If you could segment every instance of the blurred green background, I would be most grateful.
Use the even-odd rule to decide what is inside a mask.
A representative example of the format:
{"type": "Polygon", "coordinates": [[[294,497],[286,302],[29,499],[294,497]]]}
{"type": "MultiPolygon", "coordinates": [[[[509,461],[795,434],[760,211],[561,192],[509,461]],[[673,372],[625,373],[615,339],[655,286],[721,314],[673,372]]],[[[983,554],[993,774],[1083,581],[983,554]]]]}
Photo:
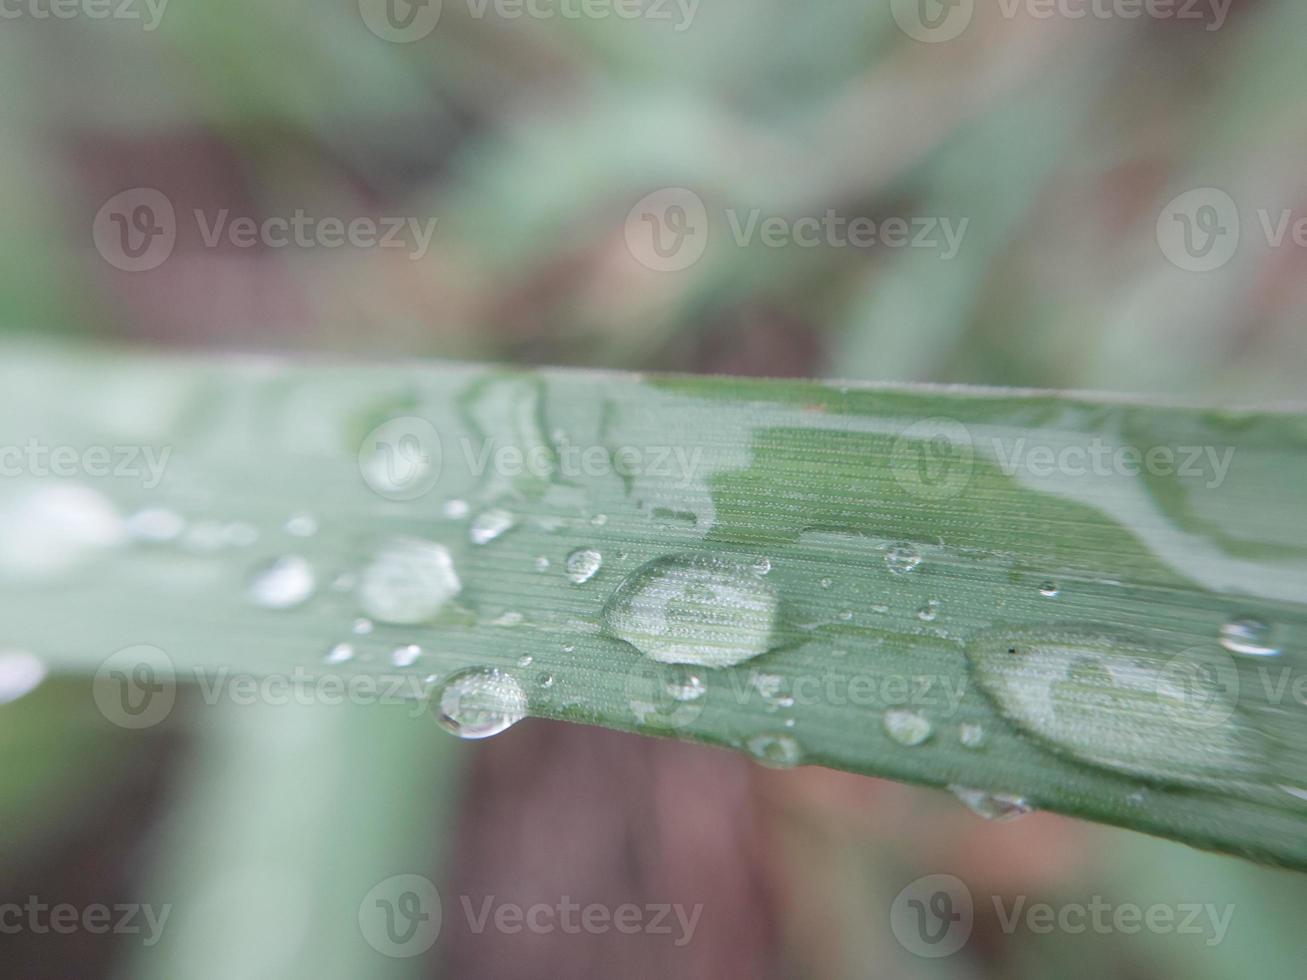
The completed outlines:
{"type": "MultiPolygon", "coordinates": [[[[1227,403],[1300,401],[1307,358],[1307,251],[1288,229],[1307,216],[1307,6],[1295,0],[1184,1],[1153,17],[1129,2],[981,3],[720,0],[695,4],[456,0],[414,9],[363,2],[76,0],[55,18],[48,0],[6,0],[0,21],[0,327],[94,343],[381,358],[448,358],[671,371],[1104,389],[1227,403]],[[428,247],[330,247],[205,241],[215,221],[296,215],[436,222],[428,247]],[[144,187],[162,193],[174,211],[170,254],[145,272],[117,268],[97,233],[107,201],[144,187]],[[1237,206],[1237,248],[1226,210],[1214,269],[1191,272],[1167,235],[1173,201],[1200,187],[1237,206]],[[947,222],[966,231],[957,250],[793,235],[799,219],[815,224],[947,222]],[[687,231],[671,272],[649,235],[687,231]],[[704,213],[646,206],[668,187],[704,213]]],[[[179,710],[164,728],[137,736],[105,724],[80,684],[52,682],[0,712],[0,901],[173,903],[176,912],[156,947],[132,935],[0,933],[0,975],[18,977],[1044,977],[1061,975],[1212,978],[1301,974],[1303,880],[1140,837],[1037,814],[1014,824],[984,824],[943,795],[817,770],[770,772],[719,751],[530,721],[484,746],[454,745],[432,725],[379,709],[179,710]],[[474,934],[455,896],[504,900],[705,904],[695,940],[679,947],[651,936],[474,934]],[[1085,904],[1098,894],[1115,903],[1234,905],[1227,936],[1005,932],[990,897],[1085,904]],[[922,960],[893,939],[890,900],[914,877],[944,871],[965,879],[977,900],[975,934],[959,956],[922,960]],[[382,957],[359,936],[358,904],[377,881],[407,872],[432,878],[445,898],[442,941],[412,960],[382,957]]]]}

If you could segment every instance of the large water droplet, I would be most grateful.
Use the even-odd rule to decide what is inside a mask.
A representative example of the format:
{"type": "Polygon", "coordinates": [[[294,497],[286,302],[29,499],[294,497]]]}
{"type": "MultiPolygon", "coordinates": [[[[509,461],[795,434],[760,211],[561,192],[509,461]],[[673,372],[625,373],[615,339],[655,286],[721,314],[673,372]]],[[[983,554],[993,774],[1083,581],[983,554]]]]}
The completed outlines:
{"type": "Polygon", "coordinates": [[[906,574],[916,569],[922,560],[919,552],[909,544],[899,544],[892,548],[885,556],[886,564],[890,571],[898,575],[906,574]]]}
{"type": "Polygon", "coordinates": [[[465,739],[481,739],[500,734],[526,716],[527,699],[519,683],[510,675],[494,668],[470,668],[456,673],[446,680],[440,691],[437,720],[446,731],[465,739]]]}
{"type": "Polygon", "coordinates": [[[770,768],[784,769],[796,767],[802,761],[802,751],[797,741],[791,736],[784,734],[761,734],[749,738],[746,743],[747,750],[756,761],[770,768]]]}
{"type": "Polygon", "coordinates": [[[602,614],[607,631],[625,641],[655,661],[718,668],[733,666],[765,653],[771,646],[778,605],[777,595],[770,583],[754,574],[750,565],[708,555],[680,555],[656,559],[631,573],[610,598],[602,614]]]}
{"type": "Polygon", "coordinates": [[[885,712],[883,719],[883,726],[886,732],[895,742],[908,747],[918,746],[929,740],[934,730],[929,720],[921,715],[906,709],[893,709],[885,712]]]}
{"type": "Polygon", "coordinates": [[[1270,627],[1264,622],[1250,618],[1241,618],[1227,622],[1220,627],[1219,636],[1221,646],[1233,653],[1245,656],[1260,657],[1272,657],[1280,655],[1280,650],[1269,641],[1270,627]]]}
{"type": "Polygon", "coordinates": [[[359,585],[358,596],[365,612],[374,620],[401,625],[414,625],[429,621],[462,589],[448,549],[434,542],[413,538],[403,538],[390,541],[363,572],[359,585]]]}
{"type": "Polygon", "coordinates": [[[574,584],[584,584],[592,579],[598,572],[602,565],[602,556],[600,552],[592,548],[581,548],[572,552],[567,558],[566,563],[567,577],[574,584]]]}
{"type": "Polygon", "coordinates": [[[999,822],[1015,820],[1034,811],[1035,807],[1023,797],[1002,793],[993,793],[983,790],[954,785],[949,785],[949,790],[972,812],[985,819],[999,822]]]}
{"type": "Polygon", "coordinates": [[[269,609],[290,609],[302,604],[312,595],[316,584],[316,577],[312,567],[306,559],[297,555],[285,555],[277,558],[255,570],[249,581],[248,594],[257,605],[269,609]]]}
{"type": "Polygon", "coordinates": [[[1054,749],[1091,764],[1137,776],[1191,785],[1261,782],[1271,765],[1266,737],[1250,725],[1237,709],[1238,676],[1233,663],[1217,649],[1193,648],[1176,657],[1152,647],[1145,639],[1122,633],[1038,628],[1028,628],[985,633],[968,644],[967,655],[976,681],[1010,722],[1054,749]]]}
{"type": "Polygon", "coordinates": [[[485,545],[497,539],[513,527],[516,522],[515,517],[507,511],[499,508],[494,508],[478,514],[469,527],[469,537],[474,544],[485,545]]]}
{"type": "Polygon", "coordinates": [[[43,661],[27,651],[15,650],[0,651],[0,705],[12,702],[34,690],[45,678],[47,671],[43,661]]]}

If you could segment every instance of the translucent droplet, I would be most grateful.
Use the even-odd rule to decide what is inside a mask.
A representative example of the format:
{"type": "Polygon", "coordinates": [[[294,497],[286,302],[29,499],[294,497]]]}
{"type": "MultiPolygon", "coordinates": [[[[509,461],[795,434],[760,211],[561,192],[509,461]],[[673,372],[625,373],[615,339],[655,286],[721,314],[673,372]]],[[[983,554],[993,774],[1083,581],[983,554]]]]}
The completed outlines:
{"type": "Polygon", "coordinates": [[[840,610],[837,617],[842,621],[848,622],[852,620],[854,615],[851,609],[840,610]]]}
{"type": "Polygon", "coordinates": [[[903,709],[893,709],[885,712],[882,720],[885,731],[893,740],[901,745],[912,747],[921,745],[931,737],[933,729],[929,720],[914,712],[903,709]]]}
{"type": "Polygon", "coordinates": [[[355,654],[355,649],[351,644],[342,642],[331,647],[324,658],[325,662],[329,664],[341,664],[352,660],[355,654]]]}
{"type": "Polygon", "coordinates": [[[1270,627],[1264,622],[1250,618],[1239,618],[1221,625],[1219,636],[1221,646],[1231,652],[1239,655],[1257,657],[1272,657],[1280,655],[1280,650],[1269,641],[1270,627]]]}
{"type": "Polygon", "coordinates": [[[531,666],[534,660],[533,656],[527,654],[518,658],[517,663],[518,667],[525,668],[531,666]]]}
{"type": "Polygon", "coordinates": [[[600,552],[591,548],[581,548],[572,552],[566,560],[567,578],[574,584],[583,584],[591,580],[598,572],[602,565],[602,556],[600,552]]]}
{"type": "Polygon", "coordinates": [[[441,687],[436,720],[447,731],[463,739],[481,739],[500,734],[526,716],[527,699],[520,685],[511,675],[494,668],[469,668],[452,675],[441,687]]]}
{"type": "Polygon", "coordinates": [[[534,565],[537,571],[544,572],[548,570],[551,564],[549,559],[544,556],[539,556],[534,560],[534,565]]]}
{"type": "Polygon", "coordinates": [[[174,541],[182,535],[186,527],[185,519],[171,510],[160,508],[149,508],[134,513],[127,519],[126,526],[129,534],[138,540],[154,543],[162,543],[174,541]]]}
{"type": "Polygon", "coordinates": [[[56,577],[80,566],[128,540],[126,524],[112,503],[100,493],[88,487],[60,484],[30,491],[15,502],[0,509],[0,538],[5,544],[0,550],[0,574],[20,580],[56,577]]]}
{"type": "Polygon", "coordinates": [[[1118,631],[1097,632],[1064,627],[1031,627],[983,634],[969,644],[966,652],[975,681],[1009,722],[1055,750],[1092,765],[1160,781],[1200,786],[1265,783],[1274,767],[1269,740],[1238,711],[1239,678],[1233,661],[1214,646],[1167,653],[1140,636],[1118,631]]]}
{"type": "Polygon", "coordinates": [[[802,753],[800,746],[792,736],[785,734],[761,734],[749,738],[745,744],[750,755],[758,762],[770,768],[784,769],[796,767],[801,761],[802,753]]]}
{"type": "Polygon", "coordinates": [[[446,517],[450,519],[460,520],[466,518],[470,512],[470,506],[466,501],[459,499],[452,499],[445,502],[443,508],[443,512],[446,517]]]}
{"type": "Polygon", "coordinates": [[[1047,581],[1041,585],[1039,590],[1041,595],[1047,598],[1057,598],[1060,594],[1060,590],[1057,584],[1051,581],[1047,581]]]}
{"type": "Polygon", "coordinates": [[[396,647],[391,654],[391,662],[395,667],[404,668],[409,667],[416,663],[422,654],[421,646],[414,644],[407,644],[396,647]]]}
{"type": "Polygon", "coordinates": [[[18,650],[0,651],[0,704],[10,703],[29,693],[39,686],[46,676],[47,670],[43,662],[36,656],[26,651],[18,650]]]}
{"type": "Polygon", "coordinates": [[[753,564],[753,568],[754,574],[760,577],[766,576],[770,573],[772,566],[771,560],[765,557],[759,557],[753,564]]]}
{"type": "Polygon", "coordinates": [[[682,665],[678,665],[666,671],[664,685],[668,696],[675,701],[684,703],[696,701],[706,693],[707,687],[701,676],[689,668],[682,665]]]}
{"type": "Polygon", "coordinates": [[[564,643],[561,647],[562,651],[566,653],[571,653],[575,651],[575,644],[571,643],[564,643]]]}
{"type": "Polygon", "coordinates": [[[924,622],[932,622],[936,620],[938,616],[940,605],[940,601],[931,599],[918,610],[917,617],[924,622]]]}
{"type": "Polygon", "coordinates": [[[987,791],[950,784],[949,790],[972,812],[985,819],[998,822],[1011,821],[1033,812],[1035,808],[1023,797],[1002,793],[991,793],[987,791]]]}
{"type": "Polygon", "coordinates": [[[315,588],[316,578],[312,567],[306,559],[297,555],[285,555],[277,558],[255,570],[249,581],[248,594],[257,605],[269,609],[289,609],[300,605],[310,598],[315,588]]]}
{"type": "Polygon", "coordinates": [[[448,549],[434,542],[413,538],[402,538],[389,542],[364,571],[359,586],[359,600],[369,617],[382,622],[403,625],[414,625],[432,620],[461,590],[461,584],[448,549]]]}
{"type": "Polygon", "coordinates": [[[906,574],[917,568],[920,564],[922,559],[920,554],[911,544],[898,544],[886,553],[885,559],[886,565],[892,573],[900,575],[906,574]]]}
{"type": "Polygon", "coordinates": [[[537,682],[538,686],[544,689],[552,688],[555,682],[555,679],[553,674],[545,672],[538,675],[537,678],[537,682]]]}
{"type": "Polygon", "coordinates": [[[590,523],[594,526],[601,527],[606,525],[608,521],[607,515],[601,513],[593,516],[590,523]]]}
{"type": "Polygon", "coordinates": [[[625,641],[655,661],[718,668],[736,665],[766,652],[772,645],[779,598],[767,580],[758,578],[748,565],[709,555],[680,555],[656,559],[633,571],[610,597],[602,612],[606,631],[625,641]]]}
{"type": "Polygon", "coordinates": [[[312,515],[305,513],[297,513],[288,519],[284,529],[293,536],[304,538],[310,538],[317,534],[319,527],[318,521],[312,515]]]}
{"type": "Polygon", "coordinates": [[[821,579],[819,583],[820,587],[824,589],[828,589],[832,586],[833,582],[831,578],[827,577],[821,579]]]}
{"type": "Polygon", "coordinates": [[[499,508],[494,508],[478,514],[469,527],[469,537],[474,544],[484,545],[494,541],[500,537],[515,525],[516,521],[515,517],[507,511],[499,508]]]}
{"type": "Polygon", "coordinates": [[[959,740],[962,745],[968,748],[979,748],[983,746],[986,740],[986,733],[983,727],[978,724],[966,723],[959,726],[959,740]]]}
{"type": "Polygon", "coordinates": [[[369,619],[360,617],[355,619],[352,625],[352,632],[356,635],[367,635],[373,632],[374,626],[373,622],[369,619]]]}

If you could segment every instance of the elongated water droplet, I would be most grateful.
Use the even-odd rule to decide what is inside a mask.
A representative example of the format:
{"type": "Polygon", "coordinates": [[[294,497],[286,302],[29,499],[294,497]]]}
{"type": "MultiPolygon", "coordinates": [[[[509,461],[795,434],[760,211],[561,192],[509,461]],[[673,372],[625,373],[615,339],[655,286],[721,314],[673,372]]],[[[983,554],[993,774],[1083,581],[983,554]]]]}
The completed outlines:
{"type": "Polygon", "coordinates": [[[319,529],[318,521],[312,515],[305,513],[297,513],[288,519],[284,529],[293,536],[304,538],[314,537],[319,529]]]}
{"type": "Polygon", "coordinates": [[[885,712],[883,719],[883,726],[886,732],[895,742],[908,747],[918,746],[929,740],[933,733],[933,728],[929,720],[923,716],[906,709],[893,709],[885,712]]]}
{"type": "Polygon", "coordinates": [[[36,656],[26,651],[18,650],[0,651],[0,704],[10,703],[31,692],[41,684],[47,673],[44,663],[36,656]]]}
{"type": "Polygon", "coordinates": [[[574,584],[584,584],[592,579],[598,572],[602,565],[602,556],[600,552],[591,548],[581,548],[572,552],[566,560],[567,578],[574,584]]]}
{"type": "Polygon", "coordinates": [[[451,519],[458,520],[466,518],[470,511],[470,507],[466,501],[459,499],[452,499],[445,502],[443,508],[443,512],[446,517],[451,519]]]}
{"type": "Polygon", "coordinates": [[[1239,618],[1223,624],[1220,629],[1219,636],[1221,646],[1233,653],[1244,656],[1259,657],[1272,657],[1280,655],[1280,650],[1269,641],[1270,628],[1266,623],[1252,618],[1239,618]]]}
{"type": "Polygon", "coordinates": [[[352,625],[352,632],[356,635],[367,635],[373,632],[374,626],[371,620],[364,618],[356,618],[352,625]]]}
{"type": "Polygon", "coordinates": [[[516,520],[512,514],[505,510],[498,508],[494,508],[478,514],[469,527],[469,537],[474,544],[483,545],[492,542],[514,527],[516,520]]]}
{"type": "Polygon", "coordinates": [[[483,739],[499,734],[518,722],[527,714],[527,699],[519,683],[510,675],[494,668],[469,668],[451,675],[441,687],[437,715],[438,723],[448,732],[464,739],[483,739]]]}
{"type": "Polygon", "coordinates": [[[802,751],[798,743],[792,736],[785,734],[761,734],[749,738],[746,743],[747,750],[756,761],[769,768],[786,769],[796,767],[802,761],[802,751]]]}
{"type": "Polygon", "coordinates": [[[611,596],[603,611],[604,628],[657,662],[701,665],[712,668],[733,666],[765,653],[772,643],[778,604],[777,595],[768,581],[755,576],[748,565],[710,555],[679,555],[657,559],[632,572],[611,596]]]}
{"type": "Polygon", "coordinates": [[[345,663],[353,659],[355,652],[354,648],[351,644],[342,642],[334,645],[327,653],[324,659],[327,664],[340,664],[345,663]]]}
{"type": "Polygon", "coordinates": [[[949,785],[949,789],[970,811],[987,820],[1002,822],[1014,820],[1033,812],[1035,808],[1023,797],[1002,793],[993,793],[983,790],[954,785],[949,785]]]}
{"type": "Polygon", "coordinates": [[[461,591],[461,584],[448,549],[434,542],[413,538],[403,538],[390,541],[363,572],[359,585],[358,596],[365,612],[374,620],[401,625],[414,625],[429,621],[436,616],[447,603],[461,591]]]}
{"type": "Polygon", "coordinates": [[[401,668],[409,667],[416,663],[422,654],[421,646],[414,644],[406,644],[395,648],[391,655],[391,661],[394,666],[401,668]]]}
{"type": "Polygon", "coordinates": [[[1057,598],[1060,594],[1060,590],[1056,583],[1047,580],[1040,588],[1040,594],[1047,598],[1057,598]]]}
{"type": "Polygon", "coordinates": [[[249,581],[248,592],[253,602],[264,608],[281,610],[293,608],[305,602],[313,593],[316,583],[316,578],[312,567],[306,559],[297,555],[286,555],[275,559],[255,570],[249,581]]]}
{"type": "Polygon", "coordinates": [[[959,740],[964,747],[971,748],[979,748],[984,745],[986,738],[985,730],[981,725],[969,723],[959,725],[959,740]]]}
{"type": "Polygon", "coordinates": [[[126,521],[127,531],[137,540],[155,543],[174,542],[185,531],[186,525],[185,519],[171,510],[160,508],[149,508],[134,513],[126,521]]]}
{"type": "Polygon", "coordinates": [[[1230,658],[1214,648],[1192,648],[1179,655],[1164,653],[1142,638],[1121,632],[1031,627],[983,634],[968,644],[967,654],[976,682],[1009,721],[1052,748],[1089,764],[1138,776],[1188,785],[1224,785],[1264,782],[1271,765],[1269,742],[1237,709],[1239,678],[1230,658]]]}
{"type": "Polygon", "coordinates": [[[910,572],[917,568],[921,561],[921,556],[917,550],[909,544],[899,544],[892,548],[886,555],[885,560],[887,566],[892,573],[902,575],[910,572]]]}

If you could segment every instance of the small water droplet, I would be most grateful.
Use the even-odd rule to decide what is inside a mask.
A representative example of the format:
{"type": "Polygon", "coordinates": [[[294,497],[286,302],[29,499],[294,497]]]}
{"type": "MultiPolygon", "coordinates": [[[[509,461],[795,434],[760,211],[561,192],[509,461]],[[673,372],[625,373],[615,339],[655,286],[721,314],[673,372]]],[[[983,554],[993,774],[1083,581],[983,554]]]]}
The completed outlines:
{"type": "Polygon", "coordinates": [[[575,644],[571,643],[564,643],[561,647],[562,651],[566,653],[570,653],[574,652],[575,648],[575,644]]]}
{"type": "Polygon", "coordinates": [[[1056,583],[1051,581],[1046,581],[1041,586],[1039,590],[1040,594],[1047,598],[1057,598],[1060,594],[1060,589],[1056,583]]]}
{"type": "Polygon", "coordinates": [[[318,520],[308,513],[298,513],[291,516],[287,521],[285,527],[286,532],[293,536],[304,538],[310,538],[317,534],[319,529],[318,520]]]}
{"type": "Polygon", "coordinates": [[[6,650],[0,653],[0,704],[10,703],[29,693],[39,686],[46,676],[47,670],[43,662],[36,656],[26,651],[18,650],[6,650]]]}
{"type": "Polygon", "coordinates": [[[917,618],[924,622],[932,622],[936,620],[938,616],[940,605],[940,601],[931,599],[917,611],[917,618]]]}
{"type": "Polygon", "coordinates": [[[574,584],[584,584],[592,579],[598,572],[602,565],[602,556],[600,552],[591,548],[581,548],[572,552],[566,560],[567,578],[574,584]]]}
{"type": "Polygon", "coordinates": [[[517,663],[518,667],[525,668],[530,666],[535,661],[532,655],[527,654],[518,658],[517,663]]]}
{"type": "Polygon", "coordinates": [[[469,527],[469,537],[474,544],[483,545],[493,542],[515,526],[516,520],[512,514],[500,508],[495,508],[479,513],[469,527]]]}
{"type": "Polygon", "coordinates": [[[437,721],[447,731],[463,739],[482,739],[499,734],[524,718],[527,710],[527,699],[519,683],[510,675],[494,668],[469,668],[451,675],[441,688],[438,703],[437,721]]]}
{"type": "Polygon", "coordinates": [[[327,664],[341,664],[352,660],[355,654],[355,649],[351,644],[343,642],[336,644],[329,649],[324,659],[327,664]]]}
{"type": "Polygon", "coordinates": [[[447,603],[461,591],[461,584],[448,549],[434,542],[413,538],[403,538],[388,542],[364,571],[359,585],[358,596],[365,612],[374,620],[401,625],[416,625],[433,619],[447,603]]]}
{"type": "Polygon", "coordinates": [[[606,514],[595,514],[590,523],[594,526],[601,527],[607,524],[608,518],[606,514]]]}
{"type": "Polygon", "coordinates": [[[842,621],[848,622],[852,620],[854,615],[851,609],[840,610],[837,617],[842,621]]]}
{"type": "Polygon", "coordinates": [[[964,747],[971,748],[979,748],[983,746],[986,740],[986,732],[980,724],[966,723],[959,726],[959,740],[964,747]]]}
{"type": "Polygon", "coordinates": [[[970,811],[987,820],[1001,822],[1014,820],[1033,812],[1035,808],[1023,797],[1002,793],[991,793],[987,791],[950,784],[949,789],[970,811]]]}
{"type": "Polygon", "coordinates": [[[822,589],[828,589],[832,586],[833,582],[831,578],[827,577],[820,580],[819,584],[822,589]]]}
{"type": "Polygon", "coordinates": [[[1270,627],[1264,622],[1251,618],[1238,618],[1221,625],[1219,636],[1221,646],[1233,653],[1245,656],[1260,657],[1270,657],[1279,656],[1280,650],[1269,641],[1270,627]]]}
{"type": "Polygon", "coordinates": [[[673,700],[684,703],[698,700],[706,693],[707,687],[701,676],[689,668],[682,665],[677,665],[666,671],[664,685],[666,692],[673,700]]]}
{"type": "Polygon", "coordinates": [[[409,667],[416,663],[422,653],[421,647],[416,644],[407,644],[396,647],[391,654],[391,661],[394,666],[402,668],[409,667]]]}
{"type": "Polygon", "coordinates": [[[914,571],[920,564],[922,559],[920,554],[912,545],[904,543],[895,546],[887,552],[885,559],[886,565],[893,574],[902,575],[914,571]]]}
{"type": "Polygon", "coordinates": [[[772,568],[771,560],[765,557],[759,557],[753,564],[753,568],[754,574],[763,577],[769,574],[772,568]]]}
{"type": "Polygon", "coordinates": [[[466,501],[459,499],[452,499],[445,502],[443,508],[443,512],[446,517],[450,519],[459,520],[466,518],[470,512],[470,506],[466,501]]]}
{"type": "Polygon", "coordinates": [[[366,618],[361,617],[354,620],[352,627],[352,632],[356,635],[367,635],[373,632],[374,626],[373,622],[366,618]]]}
{"type": "Polygon", "coordinates": [[[749,753],[756,761],[769,768],[786,769],[796,767],[802,760],[802,751],[796,740],[788,734],[761,734],[749,738],[745,744],[749,753]]]}
{"type": "Polygon", "coordinates": [[[343,593],[351,592],[356,587],[357,581],[357,577],[351,572],[340,572],[333,580],[331,584],[331,589],[336,592],[343,593]]]}
{"type": "Polygon", "coordinates": [[[679,555],[656,559],[633,571],[611,596],[603,610],[604,626],[610,634],[624,640],[656,662],[692,664],[712,668],[730,667],[765,653],[772,646],[779,599],[768,581],[757,577],[748,565],[712,555],[679,555]]]}
{"type": "Polygon", "coordinates": [[[162,508],[150,508],[136,512],[127,519],[126,526],[129,533],[136,539],[153,543],[161,543],[175,541],[185,531],[186,525],[184,518],[170,510],[162,508]]]}
{"type": "Polygon", "coordinates": [[[255,570],[249,581],[248,593],[253,601],[263,608],[280,610],[293,608],[305,602],[313,593],[316,582],[314,571],[306,559],[297,555],[286,555],[275,559],[255,570]]]}
{"type": "Polygon", "coordinates": [[[538,675],[537,680],[538,686],[544,689],[551,689],[556,681],[553,674],[545,672],[538,675]]]}
{"type": "Polygon", "coordinates": [[[883,719],[883,726],[886,732],[895,742],[908,747],[918,746],[929,740],[934,730],[929,720],[914,712],[903,709],[893,709],[885,712],[883,719]]]}
{"type": "Polygon", "coordinates": [[[534,560],[534,565],[537,571],[544,572],[548,570],[551,564],[549,559],[544,556],[539,556],[534,560]]]}

